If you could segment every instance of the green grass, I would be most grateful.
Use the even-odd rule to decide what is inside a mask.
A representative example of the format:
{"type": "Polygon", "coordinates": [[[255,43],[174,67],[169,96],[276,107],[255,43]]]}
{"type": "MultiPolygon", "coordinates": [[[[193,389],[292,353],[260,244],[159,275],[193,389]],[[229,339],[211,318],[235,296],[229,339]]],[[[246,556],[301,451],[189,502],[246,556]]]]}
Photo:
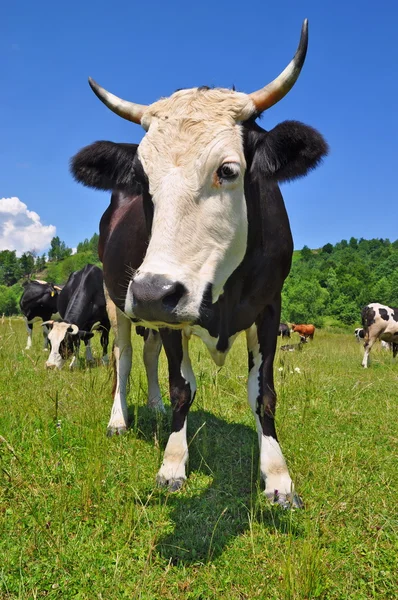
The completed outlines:
{"type": "MultiPolygon", "coordinates": [[[[280,440],[293,478],[306,506],[303,511],[286,511],[270,506],[263,497],[258,477],[258,451],[253,419],[246,398],[247,361],[244,336],[238,339],[223,369],[215,367],[200,340],[192,340],[191,352],[199,390],[189,418],[190,463],[188,480],[182,491],[172,495],[154,485],[167,436],[171,411],[160,421],[146,407],[146,386],[141,357],[142,339],[134,336],[134,365],[130,388],[131,428],[124,437],[105,438],[111,403],[111,370],[101,367],[73,372],[45,372],[39,327],[34,329],[34,344],[29,354],[23,350],[26,340],[22,320],[6,320],[0,331],[0,598],[116,599],[274,599],[289,600],[317,598],[338,599],[397,598],[397,469],[398,365],[387,352],[375,348],[369,370],[360,368],[362,350],[352,334],[316,332],[315,339],[299,352],[277,354],[275,363],[278,404],[277,424],[280,440]]],[[[167,373],[162,352],[161,388],[167,394],[167,373]]],[[[98,335],[93,349],[99,357],[98,335]]]]}

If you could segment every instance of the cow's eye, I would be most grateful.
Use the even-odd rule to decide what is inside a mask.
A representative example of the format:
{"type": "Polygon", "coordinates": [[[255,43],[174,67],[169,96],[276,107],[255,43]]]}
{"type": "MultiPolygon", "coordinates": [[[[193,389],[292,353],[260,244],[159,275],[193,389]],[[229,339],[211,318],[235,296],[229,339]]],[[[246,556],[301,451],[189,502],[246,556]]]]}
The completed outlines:
{"type": "Polygon", "coordinates": [[[239,165],[236,163],[225,163],[218,168],[217,174],[220,180],[231,181],[235,180],[239,175],[239,165]]]}

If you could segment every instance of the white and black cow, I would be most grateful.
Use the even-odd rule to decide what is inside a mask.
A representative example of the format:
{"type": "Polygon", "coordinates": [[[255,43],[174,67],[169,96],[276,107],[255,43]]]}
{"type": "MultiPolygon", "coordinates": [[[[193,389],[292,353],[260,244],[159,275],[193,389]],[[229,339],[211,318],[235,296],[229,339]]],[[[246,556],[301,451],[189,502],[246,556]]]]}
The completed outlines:
{"type": "Polygon", "coordinates": [[[364,339],[365,335],[364,329],[362,328],[356,328],[354,332],[354,334],[358,343],[362,340],[364,339]]]}
{"type": "Polygon", "coordinates": [[[369,354],[374,343],[379,339],[390,344],[393,352],[393,358],[395,358],[398,352],[398,308],[393,308],[377,303],[370,303],[363,308],[361,312],[363,328],[365,333],[364,340],[364,355],[362,363],[363,368],[367,368],[369,361],[369,354]]]}
{"type": "MultiPolygon", "coordinates": [[[[20,300],[20,309],[24,317],[28,334],[26,350],[30,349],[32,345],[32,335],[33,323],[40,320],[46,321],[59,317],[57,305],[59,294],[62,288],[59,286],[39,280],[29,280],[23,284],[24,290],[20,300]]],[[[43,350],[48,350],[48,335],[49,329],[44,325],[43,330],[44,345],[43,350]]]]}
{"type": "Polygon", "coordinates": [[[83,340],[86,346],[86,362],[93,362],[93,357],[91,351],[90,340],[93,336],[93,328],[101,330],[101,345],[103,349],[103,362],[108,363],[107,351],[109,336],[110,324],[106,309],[106,304],[103,285],[103,273],[99,267],[89,264],[79,271],[73,272],[59,295],[58,308],[62,321],[49,320],[42,325],[50,326],[49,340],[51,344],[51,351],[45,366],[49,368],[62,368],[66,359],[73,355],[70,365],[72,369],[76,364],[80,346],[80,341],[83,340]]]}
{"type": "Polygon", "coordinates": [[[188,455],[187,416],[195,395],[196,385],[188,351],[190,335],[200,336],[217,365],[223,365],[229,350],[240,332],[246,333],[249,362],[248,397],[256,422],[260,446],[260,467],[267,497],[284,506],[300,506],[275,430],[276,397],[273,378],[273,363],[280,317],[282,285],[290,270],[293,246],[288,218],[278,183],[303,176],[316,167],[327,152],[327,144],[317,131],[299,122],[285,121],[268,132],[255,123],[258,116],[288,93],[299,76],[307,50],[307,22],[304,22],[299,46],[294,58],[277,79],[258,91],[248,94],[226,89],[197,88],[181,90],[148,106],[134,104],[120,99],[90,80],[93,91],[112,110],[124,118],[142,125],[146,133],[139,145],[98,142],[81,150],[72,160],[72,172],[77,180],[96,189],[114,189],[110,205],[101,219],[99,251],[103,263],[105,284],[114,307],[112,322],[116,339],[116,389],[108,432],[123,432],[127,426],[126,386],[131,367],[131,322],[159,329],[168,360],[170,392],[173,411],[171,432],[157,478],[158,483],[174,491],[185,482],[188,455]]]}

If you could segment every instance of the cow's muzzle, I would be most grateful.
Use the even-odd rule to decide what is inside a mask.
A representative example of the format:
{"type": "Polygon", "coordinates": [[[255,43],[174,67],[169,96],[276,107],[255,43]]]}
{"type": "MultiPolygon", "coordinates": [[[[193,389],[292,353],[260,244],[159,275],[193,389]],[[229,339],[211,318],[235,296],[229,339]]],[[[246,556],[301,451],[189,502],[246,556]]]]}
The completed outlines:
{"type": "Polygon", "coordinates": [[[135,317],[150,322],[158,322],[175,324],[180,322],[179,313],[179,309],[183,301],[187,294],[187,290],[182,283],[169,280],[166,276],[162,275],[148,274],[140,274],[137,278],[130,283],[128,292],[131,296],[132,308],[135,317]]]}

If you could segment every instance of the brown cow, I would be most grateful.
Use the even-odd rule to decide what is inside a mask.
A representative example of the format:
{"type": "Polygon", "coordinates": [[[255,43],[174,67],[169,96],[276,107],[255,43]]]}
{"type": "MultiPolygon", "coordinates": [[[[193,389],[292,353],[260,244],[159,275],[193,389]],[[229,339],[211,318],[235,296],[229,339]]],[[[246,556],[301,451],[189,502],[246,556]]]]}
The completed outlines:
{"type": "Polygon", "coordinates": [[[292,332],[296,332],[299,333],[300,337],[307,341],[307,337],[313,340],[315,330],[315,326],[311,324],[304,324],[298,325],[292,324],[292,332]]]}

